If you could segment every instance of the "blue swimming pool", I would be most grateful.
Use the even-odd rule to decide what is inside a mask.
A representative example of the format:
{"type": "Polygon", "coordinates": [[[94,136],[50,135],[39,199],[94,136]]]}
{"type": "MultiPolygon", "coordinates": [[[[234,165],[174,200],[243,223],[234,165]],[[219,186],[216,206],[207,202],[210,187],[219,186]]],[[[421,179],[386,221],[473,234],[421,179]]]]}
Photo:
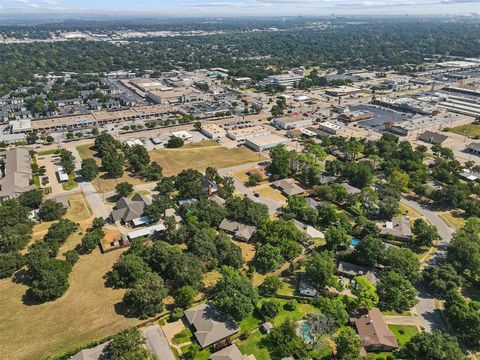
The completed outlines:
{"type": "Polygon", "coordinates": [[[358,245],[360,242],[360,240],[356,239],[352,239],[351,242],[351,246],[354,247],[358,246],[358,245]]]}
{"type": "Polygon", "coordinates": [[[308,321],[304,321],[300,326],[299,331],[301,335],[302,340],[306,343],[313,343],[314,339],[311,332],[311,325],[308,321]]]}

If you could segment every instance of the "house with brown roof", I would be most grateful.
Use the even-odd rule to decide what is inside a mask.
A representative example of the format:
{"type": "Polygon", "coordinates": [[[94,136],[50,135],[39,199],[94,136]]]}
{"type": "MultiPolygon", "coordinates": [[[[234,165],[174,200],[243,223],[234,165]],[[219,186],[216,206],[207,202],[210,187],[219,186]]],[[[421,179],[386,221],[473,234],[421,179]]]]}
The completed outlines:
{"type": "Polygon", "coordinates": [[[367,315],[364,315],[359,318],[354,319],[354,323],[361,340],[364,348],[368,351],[393,351],[399,347],[396,337],[386,324],[380,311],[378,308],[372,308],[367,315]]]}
{"type": "Polygon", "coordinates": [[[240,330],[238,326],[231,316],[222,313],[215,308],[211,303],[207,302],[191,308],[185,311],[185,317],[189,325],[194,328],[194,334],[198,342],[202,348],[206,348],[222,340],[226,339],[235,334],[240,330]]]}
{"type": "Polygon", "coordinates": [[[283,179],[277,181],[273,183],[272,184],[273,187],[279,190],[286,196],[300,195],[305,193],[305,190],[294,183],[293,180],[289,179],[283,179]]]}
{"type": "Polygon", "coordinates": [[[248,242],[250,241],[251,237],[255,234],[256,230],[255,226],[245,224],[225,218],[219,225],[219,230],[222,230],[231,235],[235,239],[239,241],[248,242]]]}
{"type": "Polygon", "coordinates": [[[133,226],[137,226],[149,223],[150,221],[147,216],[143,216],[144,212],[147,206],[151,205],[151,200],[148,198],[140,194],[135,194],[131,199],[126,197],[122,197],[117,201],[115,209],[111,212],[111,217],[114,222],[121,222],[125,224],[130,224],[133,226]]]}

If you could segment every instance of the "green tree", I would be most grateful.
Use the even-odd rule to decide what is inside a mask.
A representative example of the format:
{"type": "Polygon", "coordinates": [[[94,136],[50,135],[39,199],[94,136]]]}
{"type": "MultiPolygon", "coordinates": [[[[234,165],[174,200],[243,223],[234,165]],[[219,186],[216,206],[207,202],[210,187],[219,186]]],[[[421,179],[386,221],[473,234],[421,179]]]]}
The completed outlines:
{"type": "Polygon", "coordinates": [[[52,258],[49,258],[44,261],[39,269],[34,272],[30,270],[30,273],[34,273],[34,276],[29,288],[27,291],[27,295],[36,301],[41,302],[50,301],[58,298],[65,293],[69,286],[68,279],[72,268],[71,264],[65,261],[52,258]]]}
{"type": "Polygon", "coordinates": [[[354,253],[357,260],[361,263],[365,265],[373,267],[380,263],[382,263],[384,259],[386,247],[382,240],[370,236],[366,236],[356,247],[354,253]]]}
{"type": "Polygon", "coordinates": [[[279,266],[284,263],[284,260],[279,247],[274,246],[267,243],[267,244],[257,246],[256,254],[255,259],[255,265],[258,271],[263,272],[261,273],[266,273],[273,270],[279,266]]]}
{"type": "Polygon", "coordinates": [[[466,356],[463,354],[456,338],[440,331],[435,331],[431,333],[425,332],[419,333],[412,337],[400,350],[403,357],[416,360],[465,360],[466,356]]]}
{"type": "Polygon", "coordinates": [[[133,254],[126,254],[119,259],[114,265],[111,272],[111,278],[114,285],[120,288],[132,288],[134,284],[144,278],[151,270],[141,257],[133,254]]]}
{"type": "Polygon", "coordinates": [[[127,197],[133,193],[133,185],[127,182],[120,182],[122,183],[118,183],[115,187],[115,190],[119,197],[127,197]]]}
{"type": "Polygon", "coordinates": [[[340,246],[346,246],[350,245],[351,241],[351,237],[348,233],[343,227],[336,226],[332,226],[327,229],[325,234],[325,238],[328,249],[336,250],[340,246]]]}
{"type": "Polygon", "coordinates": [[[316,252],[310,255],[305,261],[305,268],[306,274],[311,281],[320,289],[333,284],[333,278],[335,270],[335,265],[333,259],[333,253],[325,251],[320,253],[316,252]]]}
{"type": "Polygon", "coordinates": [[[433,242],[440,239],[438,232],[435,226],[428,224],[425,220],[421,219],[416,219],[412,228],[413,237],[413,241],[419,246],[432,246],[433,242]]]}
{"type": "Polygon", "coordinates": [[[461,274],[468,271],[472,276],[476,276],[480,275],[480,218],[469,218],[463,227],[456,231],[448,248],[447,259],[456,269],[461,274]]]}
{"type": "Polygon", "coordinates": [[[183,286],[177,291],[174,297],[175,297],[175,305],[183,309],[188,309],[192,304],[195,297],[197,293],[195,289],[193,287],[189,286],[183,286]]]}
{"type": "Polygon", "coordinates": [[[402,275],[413,283],[419,278],[420,272],[420,263],[416,255],[409,249],[405,248],[393,247],[389,247],[385,253],[385,264],[390,270],[402,275]]]}
{"type": "Polygon", "coordinates": [[[182,138],[174,136],[171,136],[165,146],[165,147],[170,148],[179,148],[183,146],[184,145],[184,141],[182,138]]]}
{"type": "Polygon", "coordinates": [[[103,155],[101,159],[102,159],[102,166],[105,171],[110,178],[119,178],[123,176],[124,170],[124,166],[125,160],[123,155],[115,151],[111,151],[113,152],[108,152],[103,155]]]}
{"type": "Polygon", "coordinates": [[[377,287],[377,293],[379,298],[379,302],[382,309],[391,310],[401,313],[409,310],[418,303],[417,296],[417,292],[409,280],[394,272],[390,271],[381,280],[377,287]]]}
{"type": "Polygon", "coordinates": [[[340,360],[356,360],[360,359],[360,353],[361,343],[360,339],[356,334],[354,330],[350,327],[345,327],[340,329],[335,338],[335,341],[337,353],[337,358],[340,360]]]}
{"type": "Polygon", "coordinates": [[[272,296],[276,294],[278,290],[282,287],[283,284],[281,279],[277,276],[275,275],[271,275],[273,276],[267,276],[262,284],[259,289],[261,295],[266,296],[272,296]]]}
{"type": "Polygon", "coordinates": [[[168,292],[161,277],[157,274],[153,273],[146,273],[144,277],[135,282],[134,286],[125,293],[123,301],[128,308],[128,311],[131,315],[142,319],[154,316],[163,310],[163,300],[168,292]]]}
{"type": "Polygon", "coordinates": [[[108,359],[123,360],[156,360],[156,356],[145,348],[145,339],[137,328],[129,328],[124,330],[123,330],[114,336],[106,349],[106,355],[108,359]]]}
{"type": "Polygon", "coordinates": [[[291,320],[287,319],[280,325],[274,328],[267,336],[265,340],[265,343],[270,355],[273,360],[280,360],[291,356],[299,360],[303,360],[308,358],[305,347],[298,335],[297,335],[295,323],[291,320]]]}
{"type": "Polygon", "coordinates": [[[43,191],[40,189],[35,189],[24,193],[19,196],[18,200],[20,204],[31,209],[38,209],[42,203],[43,199],[43,191]]]}
{"type": "Polygon", "coordinates": [[[357,307],[365,307],[370,309],[376,306],[379,300],[379,298],[376,293],[376,289],[374,285],[366,278],[362,276],[357,276],[353,279],[353,283],[350,285],[352,293],[358,298],[355,300],[357,307]]]}
{"type": "Polygon", "coordinates": [[[224,266],[220,271],[222,275],[221,279],[217,282],[212,291],[212,302],[220,311],[230,315],[236,320],[239,321],[252,314],[258,299],[257,291],[252,285],[250,281],[236,270],[232,268],[224,266]]]}
{"type": "Polygon", "coordinates": [[[86,181],[91,181],[96,178],[99,172],[99,169],[95,159],[91,158],[87,158],[89,159],[84,159],[82,160],[81,169],[81,174],[86,181]]]}
{"type": "Polygon", "coordinates": [[[281,308],[281,306],[278,300],[272,299],[273,300],[268,300],[263,302],[261,307],[261,311],[264,316],[271,319],[275,317],[279,312],[281,308]]]}
{"type": "Polygon", "coordinates": [[[288,177],[290,174],[291,168],[290,164],[292,153],[286,149],[285,145],[278,145],[270,150],[270,154],[271,162],[269,169],[273,176],[278,179],[282,179],[288,177]]]}
{"type": "Polygon", "coordinates": [[[439,297],[444,298],[448,291],[457,289],[461,285],[462,279],[457,273],[454,267],[450,264],[443,264],[439,266],[427,266],[422,273],[422,279],[428,288],[435,293],[435,295],[439,297]]]}
{"type": "Polygon", "coordinates": [[[24,265],[24,259],[22,255],[18,252],[9,252],[7,253],[0,253],[0,279],[6,278],[11,276],[24,265]]]}
{"type": "Polygon", "coordinates": [[[315,300],[315,305],[320,309],[321,313],[325,315],[334,320],[337,327],[341,327],[347,323],[349,319],[349,315],[346,310],[346,306],[340,297],[335,298],[331,299],[327,297],[320,297],[315,300]]]}
{"type": "Polygon", "coordinates": [[[44,202],[40,208],[39,215],[40,218],[44,221],[52,221],[57,220],[64,216],[65,215],[67,210],[64,208],[63,204],[60,203],[54,200],[49,199],[44,202]]]}
{"type": "Polygon", "coordinates": [[[64,149],[60,149],[59,154],[60,158],[60,162],[64,170],[67,174],[71,174],[74,172],[75,168],[75,158],[72,153],[68,150],[64,149]]]}

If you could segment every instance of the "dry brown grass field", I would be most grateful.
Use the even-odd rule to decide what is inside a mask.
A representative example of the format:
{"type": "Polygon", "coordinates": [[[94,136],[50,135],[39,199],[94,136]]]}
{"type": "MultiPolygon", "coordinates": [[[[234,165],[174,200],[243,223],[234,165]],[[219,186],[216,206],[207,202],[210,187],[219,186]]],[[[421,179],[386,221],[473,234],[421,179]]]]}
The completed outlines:
{"type": "Polygon", "coordinates": [[[184,169],[191,168],[203,172],[209,165],[218,169],[236,166],[252,162],[263,161],[264,157],[244,147],[240,147],[232,149],[227,148],[219,145],[215,142],[211,141],[204,141],[202,142],[193,144],[177,149],[164,149],[154,150],[150,152],[151,160],[156,162],[162,166],[164,175],[168,176],[175,175],[184,169]]]}
{"type": "MultiPolygon", "coordinates": [[[[114,305],[121,301],[124,291],[104,287],[104,277],[123,251],[115,251],[104,255],[97,250],[91,254],[82,256],[73,269],[70,279],[70,287],[60,299],[40,305],[24,305],[21,299],[28,287],[14,283],[9,279],[0,279],[0,350],[2,360],[35,360],[63,352],[102,337],[113,334],[123,328],[138,323],[136,319],[128,319],[116,313],[114,305]]],[[[93,217],[81,194],[76,194],[69,197],[71,205],[66,217],[81,224],[78,231],[71,235],[60,249],[59,257],[66,251],[72,249],[80,242],[82,235],[91,224],[93,217]]],[[[34,241],[40,240],[52,223],[41,223],[34,228],[34,241]]]]}

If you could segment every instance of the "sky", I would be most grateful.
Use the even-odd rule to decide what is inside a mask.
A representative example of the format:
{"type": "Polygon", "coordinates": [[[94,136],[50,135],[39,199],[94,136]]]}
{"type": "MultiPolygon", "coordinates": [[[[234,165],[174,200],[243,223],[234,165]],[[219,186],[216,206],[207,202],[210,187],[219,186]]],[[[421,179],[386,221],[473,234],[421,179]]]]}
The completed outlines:
{"type": "Polygon", "coordinates": [[[250,15],[254,16],[303,15],[357,14],[361,15],[374,14],[401,15],[405,14],[416,15],[452,15],[474,13],[480,13],[480,0],[80,0],[0,0],[0,15],[12,12],[19,13],[65,13],[115,15],[204,16],[212,15],[219,16],[239,16],[250,15]]]}

